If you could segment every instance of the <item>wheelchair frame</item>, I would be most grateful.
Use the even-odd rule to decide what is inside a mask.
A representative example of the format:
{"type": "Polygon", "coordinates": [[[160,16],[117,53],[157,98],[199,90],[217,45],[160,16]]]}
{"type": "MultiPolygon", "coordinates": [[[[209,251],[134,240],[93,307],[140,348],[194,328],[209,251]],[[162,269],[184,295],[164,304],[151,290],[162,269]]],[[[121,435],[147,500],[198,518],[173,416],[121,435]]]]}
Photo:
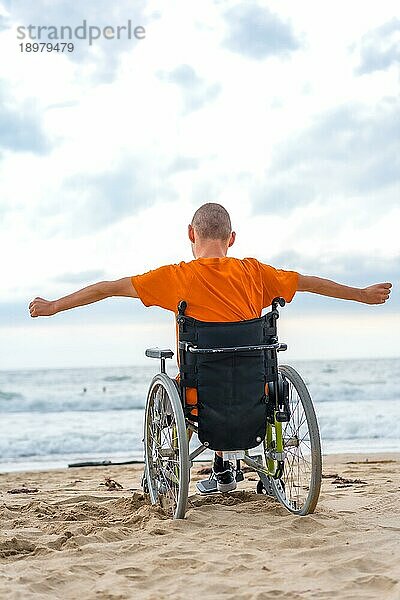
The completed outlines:
{"type": "MultiPolygon", "coordinates": [[[[287,344],[279,344],[277,336],[270,344],[211,348],[198,348],[193,343],[178,341],[179,352],[187,351],[194,354],[206,354],[260,351],[272,351],[272,356],[278,375],[276,382],[269,382],[269,404],[265,439],[260,441],[263,449],[262,454],[251,455],[249,450],[244,450],[236,461],[236,481],[244,480],[240,465],[240,460],[256,471],[259,477],[257,492],[273,496],[291,512],[300,515],[308,514],[314,511],[318,501],[322,474],[321,448],[317,420],[309,393],[299,374],[291,367],[283,365],[278,367],[277,353],[287,349],[287,344]],[[310,473],[306,475],[307,461],[301,451],[302,444],[309,448],[310,473]],[[296,422],[295,412],[301,404],[304,415],[296,422]],[[304,502],[300,500],[301,488],[306,492],[304,502]],[[301,457],[305,462],[300,468],[301,457]],[[293,399],[293,389],[297,394],[293,399]],[[297,481],[295,474],[297,468],[297,481]]],[[[150,387],[146,406],[145,427],[145,480],[152,504],[160,503],[173,518],[183,518],[186,511],[190,474],[194,459],[209,448],[207,442],[203,443],[189,453],[189,441],[193,433],[198,433],[198,427],[185,411],[185,389],[181,394],[177,382],[166,374],[166,359],[174,357],[172,350],[151,348],[146,350],[146,356],[161,359],[161,372],[154,377],[150,387]]],[[[279,317],[278,306],[284,307],[284,298],[274,298],[269,316],[274,324],[279,317]]],[[[185,314],[186,302],[179,303],[177,321],[185,314]]]]}

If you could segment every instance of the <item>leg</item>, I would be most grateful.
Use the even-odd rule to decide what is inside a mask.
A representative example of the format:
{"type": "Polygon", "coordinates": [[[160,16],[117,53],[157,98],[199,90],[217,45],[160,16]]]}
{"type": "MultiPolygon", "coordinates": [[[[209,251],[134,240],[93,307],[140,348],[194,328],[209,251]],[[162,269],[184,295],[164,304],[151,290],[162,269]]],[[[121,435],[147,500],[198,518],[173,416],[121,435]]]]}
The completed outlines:
{"type": "Polygon", "coordinates": [[[214,460],[213,471],[213,475],[215,476],[217,483],[217,490],[224,493],[235,490],[237,486],[237,484],[231,463],[223,460],[223,455],[221,451],[216,451],[214,460]]]}

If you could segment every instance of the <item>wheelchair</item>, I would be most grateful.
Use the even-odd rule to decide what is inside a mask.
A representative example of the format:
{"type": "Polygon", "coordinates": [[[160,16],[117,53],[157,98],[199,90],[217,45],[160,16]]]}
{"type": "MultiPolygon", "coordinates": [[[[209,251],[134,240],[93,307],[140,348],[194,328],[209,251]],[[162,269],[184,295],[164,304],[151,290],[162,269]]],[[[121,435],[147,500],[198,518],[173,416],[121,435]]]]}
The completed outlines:
{"type": "MultiPolygon", "coordinates": [[[[201,322],[184,314],[188,304],[183,300],[179,303],[177,317],[179,377],[173,380],[166,374],[166,360],[175,354],[170,349],[148,348],[145,353],[148,357],[160,359],[161,369],[151,382],[147,397],[144,428],[145,466],[143,481],[144,492],[148,492],[152,504],[159,504],[170,517],[176,519],[184,518],[187,507],[191,467],[195,458],[208,449],[222,451],[224,460],[233,460],[236,481],[243,481],[242,462],[258,474],[257,493],[272,496],[290,512],[302,516],[313,512],[318,502],[322,473],[321,445],[318,424],[310,395],[302,378],[291,366],[278,365],[278,353],[287,349],[287,344],[279,344],[277,333],[278,306],[283,307],[286,301],[278,296],[272,302],[271,311],[259,318],[235,322],[201,322]],[[190,452],[189,443],[194,433],[198,436],[199,446],[190,452]],[[197,395],[197,404],[188,403],[189,389],[197,395]]],[[[212,470],[210,478],[197,483],[197,488],[203,493],[217,492],[216,482],[212,470]]]]}

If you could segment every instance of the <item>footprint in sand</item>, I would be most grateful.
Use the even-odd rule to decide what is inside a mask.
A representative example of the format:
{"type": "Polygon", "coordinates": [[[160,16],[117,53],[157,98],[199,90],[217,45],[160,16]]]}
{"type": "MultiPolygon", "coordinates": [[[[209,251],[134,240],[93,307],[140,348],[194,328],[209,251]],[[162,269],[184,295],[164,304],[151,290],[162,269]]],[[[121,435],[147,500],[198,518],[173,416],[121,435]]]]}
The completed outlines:
{"type": "Polygon", "coordinates": [[[399,506],[400,504],[398,498],[394,497],[395,498],[379,498],[371,503],[367,504],[364,509],[369,511],[373,511],[379,514],[385,513],[390,510],[397,514],[400,510],[399,506]]]}
{"type": "Polygon", "coordinates": [[[356,578],[355,583],[359,586],[365,586],[369,591],[374,590],[377,592],[377,598],[379,593],[386,592],[390,590],[397,585],[398,581],[397,580],[385,575],[373,574],[367,574],[356,578]]]}
{"type": "Polygon", "coordinates": [[[129,579],[133,579],[136,580],[141,579],[145,577],[145,573],[144,570],[138,567],[134,566],[129,566],[131,567],[126,567],[119,569],[116,570],[116,574],[121,575],[129,579]]]}
{"type": "Polygon", "coordinates": [[[168,531],[160,528],[155,528],[150,531],[149,530],[150,535],[157,535],[162,536],[168,534],[168,531]]]}
{"type": "Polygon", "coordinates": [[[11,539],[0,543],[0,558],[8,558],[14,556],[23,555],[32,553],[36,550],[37,546],[28,540],[20,539],[14,537],[11,539]]]}
{"type": "Polygon", "coordinates": [[[48,543],[48,547],[55,550],[61,550],[66,542],[73,536],[72,532],[68,531],[65,531],[62,535],[58,537],[54,540],[48,543]]]}

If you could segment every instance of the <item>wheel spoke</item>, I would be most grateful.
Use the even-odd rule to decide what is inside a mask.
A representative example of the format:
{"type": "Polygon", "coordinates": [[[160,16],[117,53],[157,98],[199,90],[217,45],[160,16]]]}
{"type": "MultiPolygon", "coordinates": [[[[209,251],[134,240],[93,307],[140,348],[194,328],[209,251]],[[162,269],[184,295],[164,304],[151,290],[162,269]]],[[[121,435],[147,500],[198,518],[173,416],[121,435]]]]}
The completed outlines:
{"type": "MultiPolygon", "coordinates": [[[[290,420],[284,424],[282,434],[287,443],[284,447],[285,456],[283,474],[281,480],[272,480],[277,498],[292,512],[306,514],[314,509],[318,498],[321,475],[321,469],[320,446],[318,429],[312,404],[306,386],[294,369],[286,367],[279,367],[289,384],[289,394],[290,420]]],[[[266,448],[266,460],[268,456],[268,448],[266,448]]]]}
{"type": "Polygon", "coordinates": [[[169,378],[159,374],[154,380],[149,392],[146,409],[145,432],[145,447],[146,465],[150,495],[153,503],[157,501],[172,518],[183,517],[186,506],[188,479],[188,451],[186,443],[186,428],[178,394],[169,382],[169,378]],[[182,452],[182,442],[184,446],[184,452],[182,452]],[[178,426],[178,416],[180,425],[178,426]],[[182,488],[182,480],[184,484],[182,488]]]}

